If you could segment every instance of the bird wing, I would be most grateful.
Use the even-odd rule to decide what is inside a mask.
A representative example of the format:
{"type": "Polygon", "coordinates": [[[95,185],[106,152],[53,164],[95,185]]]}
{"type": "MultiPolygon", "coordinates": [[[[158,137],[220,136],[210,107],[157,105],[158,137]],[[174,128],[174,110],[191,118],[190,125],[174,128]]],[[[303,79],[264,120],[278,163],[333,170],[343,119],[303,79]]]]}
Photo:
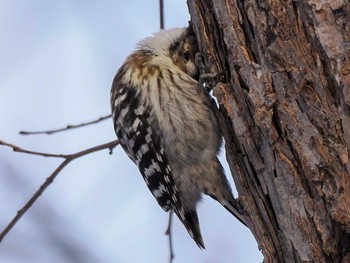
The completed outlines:
{"type": "Polygon", "coordinates": [[[163,148],[157,135],[154,131],[154,120],[152,121],[150,115],[150,107],[141,102],[140,96],[134,88],[119,82],[114,82],[112,89],[112,109],[115,131],[123,148],[132,161],[137,165],[149,189],[161,207],[166,211],[174,211],[182,222],[191,236],[200,248],[204,248],[204,245],[200,230],[197,213],[195,210],[189,211],[185,211],[181,203],[180,196],[173,179],[172,173],[163,148]]]}

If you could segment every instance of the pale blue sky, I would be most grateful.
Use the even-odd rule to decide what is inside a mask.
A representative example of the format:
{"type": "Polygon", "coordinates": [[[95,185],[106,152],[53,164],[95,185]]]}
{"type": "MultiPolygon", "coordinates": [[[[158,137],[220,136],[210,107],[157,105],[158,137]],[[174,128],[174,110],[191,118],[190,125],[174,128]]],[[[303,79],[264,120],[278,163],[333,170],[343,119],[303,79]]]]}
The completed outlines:
{"type": "MultiPolygon", "coordinates": [[[[50,136],[20,136],[17,131],[51,129],[94,119],[109,113],[109,93],[114,74],[125,58],[134,49],[136,42],[159,29],[158,1],[94,1],[0,0],[0,139],[34,150],[55,153],[71,153],[116,139],[110,120],[94,126],[50,136]]],[[[165,233],[168,216],[157,204],[149,192],[137,169],[119,147],[111,156],[105,151],[84,157],[71,163],[0,244],[0,262],[14,263],[109,262],[168,262],[168,242],[165,233]]],[[[261,262],[262,258],[252,234],[217,203],[207,197],[198,209],[206,250],[199,250],[176,218],[173,227],[174,237],[175,263],[190,262],[223,262],[248,263],[261,262]]],[[[0,147],[0,229],[4,227],[21,207],[59,164],[61,160],[25,155],[0,147]]],[[[185,1],[165,1],[165,24],[167,28],[186,26],[189,17],[185,1]]]]}

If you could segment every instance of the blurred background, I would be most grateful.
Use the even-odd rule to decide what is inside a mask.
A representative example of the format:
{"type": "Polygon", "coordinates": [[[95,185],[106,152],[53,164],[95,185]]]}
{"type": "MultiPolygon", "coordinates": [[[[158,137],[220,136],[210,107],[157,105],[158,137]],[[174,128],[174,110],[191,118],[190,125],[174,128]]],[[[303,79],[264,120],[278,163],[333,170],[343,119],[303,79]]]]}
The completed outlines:
{"type": "MultiPolygon", "coordinates": [[[[134,0],[123,1],[25,0],[0,0],[0,139],[34,151],[68,154],[114,140],[115,136],[110,119],[95,125],[52,135],[39,135],[27,136],[19,135],[20,129],[33,131],[53,129],[96,119],[110,113],[109,96],[111,83],[118,68],[139,40],[159,30],[159,4],[157,0],[138,1],[134,0]]],[[[158,205],[150,193],[136,167],[118,146],[110,156],[106,150],[77,159],[66,167],[33,206],[22,218],[0,244],[0,262],[26,263],[57,262],[168,262],[169,253],[168,240],[165,232],[169,217],[158,205]]],[[[174,262],[261,262],[262,258],[252,234],[217,203],[208,197],[199,205],[199,215],[203,236],[207,250],[200,251],[178,220],[173,220],[173,238],[175,258],[174,262]]],[[[0,146],[0,229],[2,230],[60,163],[62,159],[47,158],[14,152],[9,148],[0,146]]],[[[165,0],[165,28],[186,26],[189,16],[185,0],[165,0]]]]}

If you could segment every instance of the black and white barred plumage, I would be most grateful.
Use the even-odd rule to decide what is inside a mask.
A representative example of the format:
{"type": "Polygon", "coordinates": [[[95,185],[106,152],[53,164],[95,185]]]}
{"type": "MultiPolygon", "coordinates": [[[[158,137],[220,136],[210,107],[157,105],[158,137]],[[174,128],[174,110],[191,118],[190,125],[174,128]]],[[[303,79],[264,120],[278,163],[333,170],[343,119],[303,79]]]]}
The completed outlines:
{"type": "Polygon", "coordinates": [[[186,29],[173,29],[160,32],[140,42],[137,50],[128,57],[117,73],[114,79],[111,92],[111,105],[115,131],[125,152],[138,167],[149,189],[161,207],[166,211],[174,211],[186,228],[199,247],[204,248],[196,210],[196,205],[201,198],[202,193],[208,194],[218,201],[242,222],[243,220],[236,208],[236,202],[233,197],[222,167],[217,157],[221,144],[222,139],[221,133],[215,118],[209,94],[198,85],[198,71],[195,65],[195,55],[198,51],[196,40],[192,28],[186,29]]]}

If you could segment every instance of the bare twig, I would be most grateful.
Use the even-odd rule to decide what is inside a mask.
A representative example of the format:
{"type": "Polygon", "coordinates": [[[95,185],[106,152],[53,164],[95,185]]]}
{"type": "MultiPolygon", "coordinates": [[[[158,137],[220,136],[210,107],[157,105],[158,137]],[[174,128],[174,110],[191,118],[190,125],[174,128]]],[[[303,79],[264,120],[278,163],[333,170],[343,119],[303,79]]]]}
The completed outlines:
{"type": "Polygon", "coordinates": [[[17,146],[0,140],[0,144],[6,146],[11,147],[15,151],[24,153],[29,154],[40,155],[46,157],[50,157],[63,158],[65,159],[55,170],[45,181],[36,192],[28,202],[18,211],[16,215],[0,234],[0,244],[4,238],[13,227],[35,202],[39,198],[49,185],[53,182],[56,177],[63,169],[66,166],[72,161],[83,156],[105,149],[109,149],[111,154],[113,149],[119,144],[119,141],[117,140],[100,145],[72,154],[68,155],[50,154],[36,152],[25,150],[17,146]]]}
{"type": "Polygon", "coordinates": [[[164,2],[163,0],[159,0],[159,4],[160,16],[160,29],[163,30],[164,28],[164,2]]]}
{"type": "Polygon", "coordinates": [[[92,121],[87,122],[75,125],[67,125],[66,127],[53,130],[41,131],[36,131],[32,132],[28,131],[20,131],[19,133],[22,135],[30,135],[45,134],[49,135],[60,132],[65,131],[72,129],[78,128],[90,125],[100,122],[107,119],[111,117],[111,114],[104,116],[92,121]]]}
{"type": "Polygon", "coordinates": [[[8,143],[4,141],[0,140],[0,145],[6,146],[12,148],[14,152],[19,152],[33,155],[37,155],[45,157],[63,158],[67,158],[69,155],[58,154],[54,154],[38,152],[27,150],[24,149],[17,146],[13,144],[8,143]]]}
{"type": "Polygon", "coordinates": [[[169,212],[169,217],[168,226],[165,233],[168,237],[169,241],[169,248],[170,252],[169,259],[169,263],[173,263],[172,262],[174,258],[173,248],[172,239],[172,231],[171,233],[172,218],[173,212],[169,212]]]}

